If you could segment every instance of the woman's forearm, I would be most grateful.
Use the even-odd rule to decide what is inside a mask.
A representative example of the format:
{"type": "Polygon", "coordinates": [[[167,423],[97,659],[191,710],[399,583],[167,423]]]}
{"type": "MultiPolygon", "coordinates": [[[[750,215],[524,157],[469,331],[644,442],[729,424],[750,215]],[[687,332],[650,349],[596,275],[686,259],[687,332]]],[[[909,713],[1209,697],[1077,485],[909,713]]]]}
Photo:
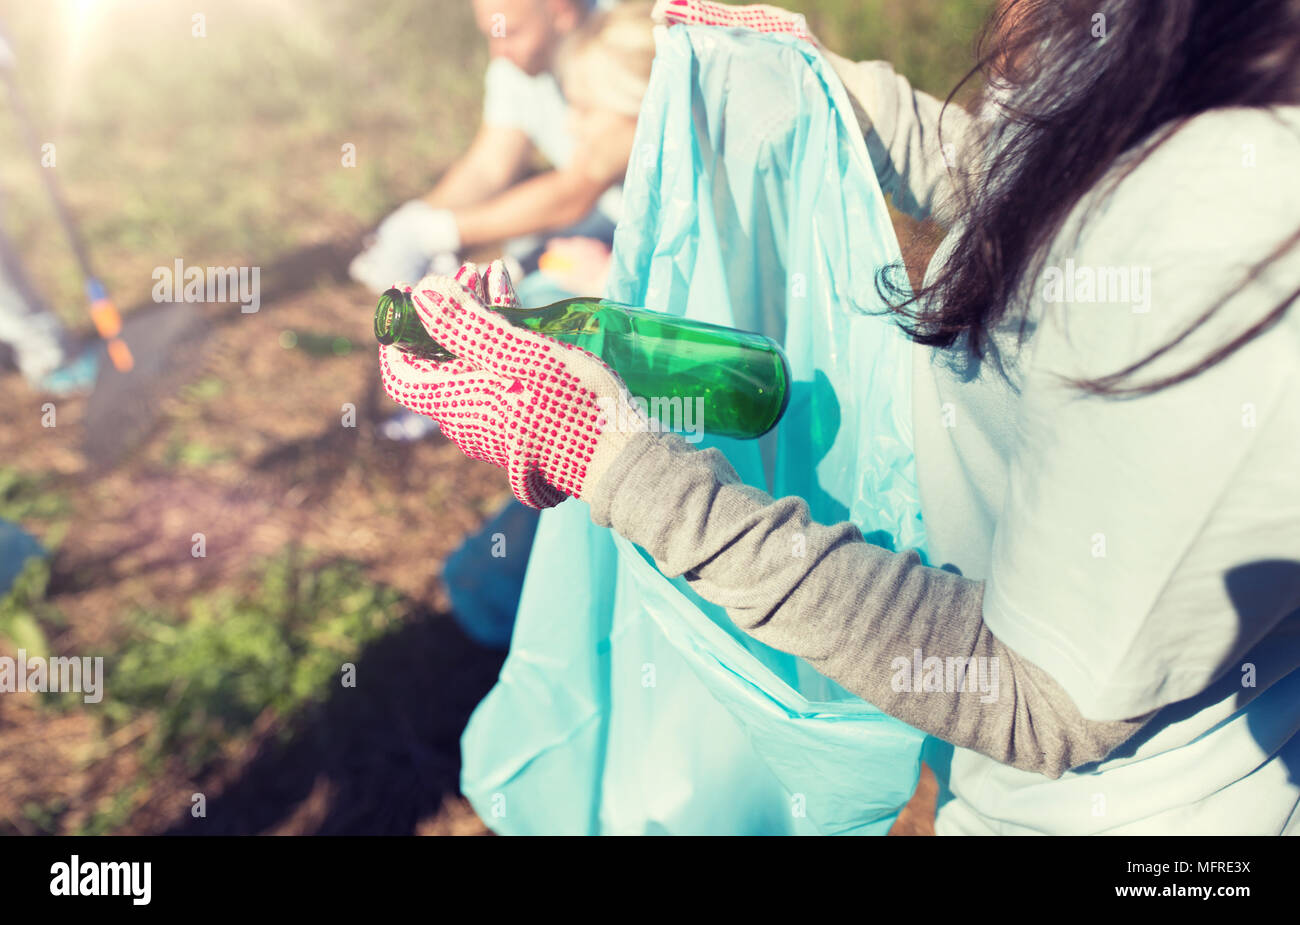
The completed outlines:
{"type": "Polygon", "coordinates": [[[593,522],[613,529],[644,548],[668,577],[684,575],[699,595],[723,607],[742,630],[773,647],[802,657],[824,674],[884,711],[945,741],[986,754],[1003,763],[1056,778],[1068,769],[1102,759],[1143,725],[1150,716],[1115,722],[1093,722],[1082,717],[1067,694],[1047,674],[997,641],[982,619],[983,583],[921,564],[916,552],[892,553],[867,543],[850,522],[827,526],[811,522],[806,503],[796,498],[774,499],[741,481],[719,450],[696,451],[678,434],[637,434],[590,494],[593,522]]]}
{"type": "Polygon", "coordinates": [[[589,213],[607,186],[573,170],[553,170],[529,179],[481,203],[454,210],[462,247],[474,247],[515,236],[558,229],[576,222],[589,213]]]}

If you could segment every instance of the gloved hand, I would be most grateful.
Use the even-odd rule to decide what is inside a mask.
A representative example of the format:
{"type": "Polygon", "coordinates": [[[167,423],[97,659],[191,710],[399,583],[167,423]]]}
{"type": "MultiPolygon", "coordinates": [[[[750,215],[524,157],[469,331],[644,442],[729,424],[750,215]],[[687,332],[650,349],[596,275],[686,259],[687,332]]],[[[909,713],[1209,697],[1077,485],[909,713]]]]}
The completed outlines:
{"type": "Polygon", "coordinates": [[[649,429],[648,420],[613,370],[592,353],[554,339],[514,327],[484,306],[518,306],[508,274],[498,259],[483,272],[473,263],[464,264],[454,278],[431,275],[409,290],[428,334],[460,358],[442,364],[411,355],[394,346],[380,346],[381,376],[387,393],[399,404],[437,420],[443,432],[469,456],[506,469],[514,495],[527,506],[546,509],[571,496],[583,498],[637,431],[649,429]]]}
{"type": "Polygon", "coordinates": [[[429,272],[452,273],[457,264],[455,253],[460,247],[459,233],[453,212],[435,208],[418,199],[409,201],[385,218],[367,241],[366,249],[352,261],[349,270],[350,277],[376,292],[386,291],[395,280],[419,279],[429,272]]]}
{"type": "Polygon", "coordinates": [[[657,0],[651,14],[652,20],[661,24],[707,25],[750,29],[762,32],[787,33],[817,43],[808,30],[805,15],[763,4],[734,5],[706,0],[657,0]]]}

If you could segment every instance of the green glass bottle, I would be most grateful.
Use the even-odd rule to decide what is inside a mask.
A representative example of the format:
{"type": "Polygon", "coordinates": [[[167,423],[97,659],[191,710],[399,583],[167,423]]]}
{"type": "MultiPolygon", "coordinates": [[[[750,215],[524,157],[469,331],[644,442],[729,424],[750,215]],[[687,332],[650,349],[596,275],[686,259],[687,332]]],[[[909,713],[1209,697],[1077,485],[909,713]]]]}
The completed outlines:
{"type": "MultiPolygon", "coordinates": [[[[781,348],[769,337],[594,298],[573,298],[539,308],[490,308],[512,324],[581,347],[600,357],[619,374],[631,395],[644,401],[646,413],[663,428],[745,439],[758,437],[773,428],[787,407],[790,370],[781,348]]],[[[373,325],[377,340],[440,362],[454,355],[429,337],[408,294],[394,288],[381,295],[373,325]]]]}

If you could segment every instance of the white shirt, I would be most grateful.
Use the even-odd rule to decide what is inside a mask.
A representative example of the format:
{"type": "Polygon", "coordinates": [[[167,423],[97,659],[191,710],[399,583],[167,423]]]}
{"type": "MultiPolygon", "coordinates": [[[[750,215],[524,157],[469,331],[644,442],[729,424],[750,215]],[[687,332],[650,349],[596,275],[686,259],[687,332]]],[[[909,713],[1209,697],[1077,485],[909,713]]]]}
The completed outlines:
{"type": "MultiPolygon", "coordinates": [[[[918,346],[914,374],[914,420],[919,486],[933,557],[986,582],[984,620],[995,637],[1051,674],[1089,720],[1120,720],[1163,708],[1144,731],[1096,766],[1049,780],[958,748],[948,781],[954,797],[936,816],[937,833],[1300,834],[1300,358],[1300,308],[1217,367],[1152,396],[1125,401],[1080,397],[1058,377],[1096,377],[1119,370],[1171,340],[1300,226],[1300,107],[1270,113],[1243,109],[1203,114],[1151,155],[1098,210],[1075,243],[1079,209],[1060,236],[1026,303],[1038,326],[1008,370],[1014,387],[987,367],[967,382],[918,346]]],[[[1224,308],[1182,347],[1138,375],[1137,381],[1181,371],[1264,315],[1300,284],[1300,252],[1292,251],[1263,278],[1236,291],[1224,308]]]]}
{"type": "Polygon", "coordinates": [[[546,72],[533,76],[527,74],[506,58],[493,57],[485,76],[484,123],[516,128],[524,132],[543,156],[557,168],[566,167],[572,158],[574,141],[568,128],[568,108],[554,75],[546,72]]]}
{"type": "MultiPolygon", "coordinates": [[[[486,124],[512,127],[523,131],[540,153],[556,168],[564,168],[572,162],[575,141],[569,128],[568,107],[555,76],[550,71],[531,77],[507,59],[498,57],[491,60],[485,78],[484,120],[486,124]]],[[[607,190],[597,202],[597,208],[615,223],[621,214],[621,185],[607,190]]]]}

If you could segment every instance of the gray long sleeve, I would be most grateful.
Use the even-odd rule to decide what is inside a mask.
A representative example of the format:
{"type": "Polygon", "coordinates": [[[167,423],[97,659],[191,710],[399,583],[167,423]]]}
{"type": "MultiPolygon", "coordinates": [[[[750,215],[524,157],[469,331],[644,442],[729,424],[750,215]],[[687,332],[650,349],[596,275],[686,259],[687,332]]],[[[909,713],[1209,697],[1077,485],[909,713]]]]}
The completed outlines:
{"type": "Polygon", "coordinates": [[[636,433],[588,497],[594,523],[611,528],[647,550],[665,576],[685,576],[697,594],[725,608],[738,627],[771,647],[803,657],[818,670],[887,713],[952,744],[985,754],[1003,763],[1056,778],[1069,769],[1101,759],[1139,730],[1151,714],[1131,720],[1098,723],[1083,718],[1068,695],[1050,676],[994,639],[982,620],[983,583],[921,564],[916,552],[892,553],[867,543],[853,523],[824,526],[811,521],[805,501],[792,497],[777,499],[741,482],[726,458],[716,448],[697,451],[678,434],[636,433]]]}
{"type": "Polygon", "coordinates": [[[841,80],[852,106],[883,192],[893,195],[896,208],[917,219],[933,218],[942,225],[950,225],[955,217],[954,190],[945,156],[956,164],[965,148],[976,141],[979,133],[975,119],[963,108],[955,104],[944,108],[944,102],[915,88],[886,61],[853,62],[822,47],[821,52],[841,80]]]}

